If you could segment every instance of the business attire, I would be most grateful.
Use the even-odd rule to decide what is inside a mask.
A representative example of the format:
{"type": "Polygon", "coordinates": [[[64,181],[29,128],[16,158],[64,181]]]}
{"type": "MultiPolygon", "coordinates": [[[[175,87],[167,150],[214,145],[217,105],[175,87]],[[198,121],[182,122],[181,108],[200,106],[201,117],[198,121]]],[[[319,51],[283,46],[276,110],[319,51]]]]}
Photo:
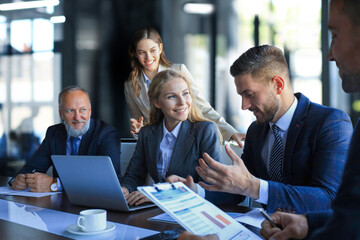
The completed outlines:
{"type": "MultiPolygon", "coordinates": [[[[311,211],[323,210],[330,209],[332,200],[334,199],[340,183],[347,155],[347,152],[352,132],[352,125],[348,115],[342,111],[310,102],[308,98],[297,92],[295,96],[298,102],[287,131],[286,141],[283,146],[282,179],[280,182],[272,181],[269,172],[268,162],[262,155],[270,129],[269,124],[260,125],[255,122],[252,123],[247,132],[247,136],[243,153],[241,157],[250,173],[268,184],[268,191],[267,202],[264,206],[268,212],[282,211],[296,213],[305,213],[311,211]]],[[[230,203],[236,202],[231,197],[227,201],[230,203]]]]}
{"type": "MultiPolygon", "coordinates": [[[[100,120],[91,119],[90,120],[90,126],[88,130],[81,138],[78,148],[78,155],[98,155],[109,156],[111,159],[115,170],[119,178],[121,173],[120,168],[120,138],[118,132],[115,128],[100,120]]],[[[53,164],[51,159],[51,155],[66,155],[67,153],[68,139],[67,132],[63,123],[61,123],[48,127],[45,138],[38,149],[33,156],[18,173],[31,173],[35,168],[37,172],[45,173],[53,164]]],[[[53,172],[53,177],[59,177],[54,167],[53,172]]]]}
{"type": "Polygon", "coordinates": [[[307,214],[310,235],[309,239],[320,240],[325,239],[329,240],[336,239],[360,239],[360,160],[360,119],[359,119],[353,134],[350,146],[347,160],[343,175],[342,181],[337,194],[332,206],[333,211],[319,212],[315,212],[307,214]]]}
{"type": "MultiPolygon", "coordinates": [[[[174,64],[169,68],[178,71],[185,75],[191,82],[191,90],[193,98],[193,102],[199,107],[204,117],[216,123],[222,135],[225,140],[229,140],[233,134],[237,132],[237,130],[227,123],[223,117],[211,107],[209,103],[201,97],[199,89],[195,83],[192,76],[184,64],[174,64]]],[[[131,80],[126,81],[124,85],[125,90],[124,91],[128,107],[131,117],[137,119],[141,116],[145,117],[144,118],[144,123],[150,122],[149,121],[150,103],[148,95],[148,88],[145,82],[144,74],[140,74],[137,80],[141,88],[139,97],[137,97],[133,89],[131,80]]],[[[160,65],[159,68],[159,72],[167,69],[167,67],[160,65]]]]}
{"type": "Polygon", "coordinates": [[[130,161],[127,169],[122,180],[122,186],[126,187],[131,192],[136,190],[137,186],[143,186],[146,180],[147,174],[149,174],[155,182],[161,182],[165,180],[164,178],[170,175],[177,175],[186,178],[189,174],[193,177],[195,182],[198,182],[200,178],[195,169],[198,165],[198,161],[205,152],[211,155],[215,159],[219,161],[221,158],[217,126],[213,123],[207,121],[191,122],[187,120],[182,122],[172,153],[171,158],[164,177],[160,176],[158,167],[158,163],[161,159],[160,145],[164,134],[162,122],[144,127],[139,131],[139,136],[134,154],[130,161]]]}

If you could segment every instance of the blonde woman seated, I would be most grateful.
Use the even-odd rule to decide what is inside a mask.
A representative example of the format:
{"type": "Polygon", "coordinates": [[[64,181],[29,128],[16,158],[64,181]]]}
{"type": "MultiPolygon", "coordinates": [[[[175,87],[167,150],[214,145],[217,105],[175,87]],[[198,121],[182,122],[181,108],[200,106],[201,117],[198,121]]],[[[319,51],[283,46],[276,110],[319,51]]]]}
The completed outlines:
{"type": "Polygon", "coordinates": [[[149,124],[141,128],[135,151],[122,180],[122,189],[129,205],[138,205],[149,200],[137,190],[137,186],[143,186],[146,180],[147,174],[149,174],[155,182],[164,182],[167,176],[175,175],[186,178],[189,175],[197,182],[201,179],[194,168],[198,165],[198,161],[205,152],[211,155],[216,160],[220,161],[220,142],[217,125],[203,118],[201,113],[197,107],[192,104],[193,98],[191,91],[190,81],[182,74],[174,70],[168,69],[157,74],[152,81],[148,93],[151,106],[149,124]]]}

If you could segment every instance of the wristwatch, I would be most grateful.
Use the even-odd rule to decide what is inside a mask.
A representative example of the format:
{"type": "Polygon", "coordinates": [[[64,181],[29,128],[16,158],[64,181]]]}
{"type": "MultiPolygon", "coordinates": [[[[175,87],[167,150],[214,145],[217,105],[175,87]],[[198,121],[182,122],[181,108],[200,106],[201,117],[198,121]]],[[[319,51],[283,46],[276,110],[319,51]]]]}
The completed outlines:
{"type": "Polygon", "coordinates": [[[57,178],[53,178],[52,185],[51,183],[50,188],[51,192],[57,192],[58,190],[57,178]]]}

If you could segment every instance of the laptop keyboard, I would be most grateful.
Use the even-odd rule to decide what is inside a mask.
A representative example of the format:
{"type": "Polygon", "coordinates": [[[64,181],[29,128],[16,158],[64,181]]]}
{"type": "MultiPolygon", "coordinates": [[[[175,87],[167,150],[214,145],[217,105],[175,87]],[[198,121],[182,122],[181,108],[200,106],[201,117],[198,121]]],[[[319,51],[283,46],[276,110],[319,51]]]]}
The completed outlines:
{"type": "Polygon", "coordinates": [[[147,205],[155,206],[157,206],[153,204],[155,203],[150,202],[146,202],[144,203],[143,203],[139,205],[128,205],[129,207],[129,209],[135,209],[140,207],[149,206],[147,205]]]}

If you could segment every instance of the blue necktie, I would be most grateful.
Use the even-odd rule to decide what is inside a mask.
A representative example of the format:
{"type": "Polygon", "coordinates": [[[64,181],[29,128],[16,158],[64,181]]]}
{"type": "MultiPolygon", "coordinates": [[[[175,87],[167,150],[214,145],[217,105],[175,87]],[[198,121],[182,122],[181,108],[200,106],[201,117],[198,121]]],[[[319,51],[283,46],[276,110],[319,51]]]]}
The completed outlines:
{"type": "Polygon", "coordinates": [[[70,137],[71,147],[71,155],[78,155],[78,144],[80,140],[80,138],[78,137],[70,137]]]}
{"type": "Polygon", "coordinates": [[[275,140],[270,154],[269,167],[269,175],[272,181],[281,182],[282,182],[282,166],[284,155],[283,145],[279,133],[279,127],[274,124],[272,127],[274,135],[275,140]]]}

